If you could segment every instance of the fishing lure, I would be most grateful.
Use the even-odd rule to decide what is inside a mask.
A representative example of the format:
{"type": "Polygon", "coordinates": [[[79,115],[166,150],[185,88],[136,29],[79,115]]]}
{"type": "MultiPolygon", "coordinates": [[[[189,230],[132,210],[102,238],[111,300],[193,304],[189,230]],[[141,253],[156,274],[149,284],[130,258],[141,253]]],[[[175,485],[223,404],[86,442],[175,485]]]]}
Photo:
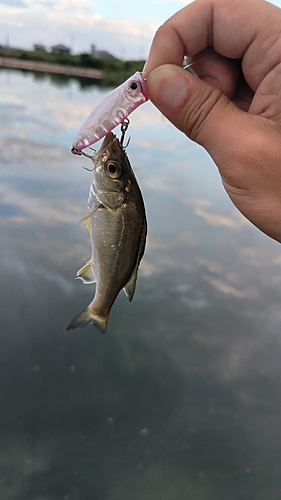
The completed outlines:
{"type": "Polygon", "coordinates": [[[148,100],[149,96],[146,84],[140,72],[136,72],[135,74],[118,87],[109,93],[92,111],[79,130],[72,144],[72,153],[80,155],[83,149],[93,144],[105,136],[114,128],[119,124],[123,123],[126,118],[140,105],[148,100]]]}

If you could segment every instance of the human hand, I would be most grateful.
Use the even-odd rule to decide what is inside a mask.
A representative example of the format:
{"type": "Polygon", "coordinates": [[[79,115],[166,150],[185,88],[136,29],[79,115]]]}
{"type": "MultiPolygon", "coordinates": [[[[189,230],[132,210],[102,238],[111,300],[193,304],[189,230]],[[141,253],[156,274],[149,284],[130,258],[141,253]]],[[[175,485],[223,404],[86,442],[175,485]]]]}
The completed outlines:
{"type": "Polygon", "coordinates": [[[281,9],[261,0],[197,0],[179,11],[162,25],[155,35],[144,71],[151,100],[164,115],[180,130],[207,150],[218,167],[226,191],[237,208],[255,225],[267,235],[281,242],[281,9]],[[199,78],[181,68],[185,54],[189,58],[188,62],[198,61],[191,68],[199,78]]]}

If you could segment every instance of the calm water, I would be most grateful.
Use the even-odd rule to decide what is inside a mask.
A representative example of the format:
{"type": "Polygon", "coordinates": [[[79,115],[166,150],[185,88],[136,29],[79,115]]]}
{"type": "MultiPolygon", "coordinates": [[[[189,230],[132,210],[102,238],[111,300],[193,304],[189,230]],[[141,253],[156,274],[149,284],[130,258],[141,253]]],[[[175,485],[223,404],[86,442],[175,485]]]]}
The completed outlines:
{"type": "Polygon", "coordinates": [[[113,306],[106,335],[101,335],[94,327],[65,333],[68,322],[90,302],[95,289],[74,279],[76,272],[90,257],[90,243],[85,224],[78,223],[84,214],[92,174],[81,168],[90,164],[88,160],[69,154],[71,142],[85,116],[109,89],[81,88],[77,81],[63,82],[18,72],[0,71],[0,78],[0,191],[1,259],[0,444],[0,499],[6,500],[279,500],[281,484],[280,442],[281,392],[280,334],[281,330],[281,247],[254,228],[235,210],[224,192],[214,165],[204,150],[189,141],[169,124],[149,102],[132,114],[128,153],[144,196],[149,227],[147,249],[140,269],[136,293],[131,304],[122,292],[113,306]]]}

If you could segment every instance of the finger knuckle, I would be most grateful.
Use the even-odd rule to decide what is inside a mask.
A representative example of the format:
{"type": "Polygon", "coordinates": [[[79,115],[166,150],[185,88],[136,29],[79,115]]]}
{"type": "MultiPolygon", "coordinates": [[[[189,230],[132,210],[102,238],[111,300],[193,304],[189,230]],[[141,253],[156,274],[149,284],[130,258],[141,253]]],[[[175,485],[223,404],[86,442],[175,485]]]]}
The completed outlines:
{"type": "MultiPolygon", "coordinates": [[[[185,130],[187,130],[190,138],[194,141],[198,142],[199,144],[203,142],[206,143],[205,131],[209,129],[210,120],[215,122],[215,115],[221,110],[221,106],[218,106],[219,101],[222,99],[222,95],[219,89],[208,86],[207,85],[202,94],[202,86],[199,95],[194,100],[190,99],[183,115],[183,119],[185,130]]],[[[219,118],[216,115],[216,120],[219,118]]]]}

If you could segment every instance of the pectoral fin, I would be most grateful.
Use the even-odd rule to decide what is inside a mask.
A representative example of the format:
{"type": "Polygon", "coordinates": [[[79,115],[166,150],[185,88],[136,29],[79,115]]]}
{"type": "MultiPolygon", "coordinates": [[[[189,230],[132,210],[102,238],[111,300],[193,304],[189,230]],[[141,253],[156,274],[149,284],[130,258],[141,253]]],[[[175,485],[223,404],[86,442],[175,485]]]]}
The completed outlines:
{"type": "Polygon", "coordinates": [[[135,267],[131,276],[128,282],[127,283],[123,288],[123,290],[129,301],[131,301],[134,295],[136,285],[138,266],[138,262],[136,266],[137,267],[135,267]]]}
{"type": "Polygon", "coordinates": [[[95,282],[95,279],[91,263],[91,260],[90,260],[80,269],[78,270],[76,275],[76,279],[78,278],[82,280],[84,284],[91,284],[95,282]]]}
{"type": "MultiPolygon", "coordinates": [[[[91,216],[100,208],[105,208],[105,207],[98,199],[91,209],[87,208],[87,212],[85,216],[79,221],[81,222],[88,221],[91,216]]],[[[89,225],[88,228],[89,230],[89,225]]]]}

